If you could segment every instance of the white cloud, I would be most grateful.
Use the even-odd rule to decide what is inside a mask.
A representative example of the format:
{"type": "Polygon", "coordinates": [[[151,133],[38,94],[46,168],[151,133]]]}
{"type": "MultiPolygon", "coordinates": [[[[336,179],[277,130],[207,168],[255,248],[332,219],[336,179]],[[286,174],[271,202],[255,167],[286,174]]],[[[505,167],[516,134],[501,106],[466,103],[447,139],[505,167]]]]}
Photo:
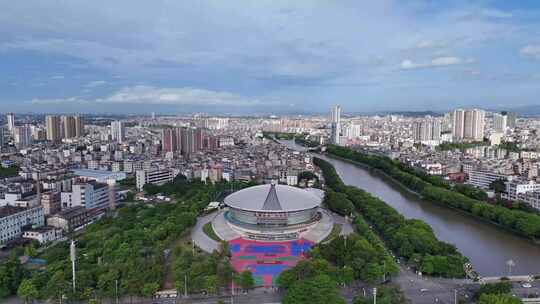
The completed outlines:
{"type": "Polygon", "coordinates": [[[414,48],[419,49],[426,49],[439,48],[443,48],[448,46],[448,43],[442,42],[438,42],[431,40],[422,40],[415,45],[414,48]]]}
{"type": "Polygon", "coordinates": [[[495,9],[484,9],[480,12],[482,16],[490,18],[509,18],[513,17],[513,14],[511,13],[495,9]]]}
{"type": "Polygon", "coordinates": [[[135,103],[173,105],[248,105],[259,104],[258,100],[244,97],[230,92],[216,91],[188,87],[176,88],[159,88],[151,86],[137,85],[138,86],[126,87],[121,89],[106,98],[99,99],[96,101],[107,103],[135,103]]]}
{"type": "Polygon", "coordinates": [[[410,69],[430,68],[457,65],[471,63],[475,61],[472,59],[465,59],[458,57],[438,57],[433,59],[429,62],[422,63],[414,62],[408,59],[401,61],[400,68],[405,70],[410,69]]]}
{"type": "Polygon", "coordinates": [[[85,87],[88,88],[92,88],[104,85],[108,82],[101,80],[97,80],[99,81],[92,81],[86,84],[85,87]]]}
{"type": "Polygon", "coordinates": [[[176,88],[161,88],[150,86],[138,85],[120,89],[108,96],[94,99],[86,99],[79,97],[73,97],[54,99],[35,99],[30,102],[37,104],[87,103],[128,104],[135,104],[176,105],[204,105],[208,106],[217,105],[225,106],[229,105],[240,106],[265,105],[279,104],[271,101],[262,102],[255,98],[250,98],[228,92],[220,91],[215,91],[188,87],[176,88]]]}
{"type": "Polygon", "coordinates": [[[90,101],[82,99],[78,96],[74,96],[74,97],[63,98],[45,99],[36,98],[31,100],[30,102],[31,104],[42,105],[46,105],[59,104],[57,105],[64,104],[77,104],[90,103],[90,101]]]}
{"type": "Polygon", "coordinates": [[[527,45],[520,50],[520,54],[524,56],[532,57],[538,59],[540,59],[540,45],[527,45]]]}

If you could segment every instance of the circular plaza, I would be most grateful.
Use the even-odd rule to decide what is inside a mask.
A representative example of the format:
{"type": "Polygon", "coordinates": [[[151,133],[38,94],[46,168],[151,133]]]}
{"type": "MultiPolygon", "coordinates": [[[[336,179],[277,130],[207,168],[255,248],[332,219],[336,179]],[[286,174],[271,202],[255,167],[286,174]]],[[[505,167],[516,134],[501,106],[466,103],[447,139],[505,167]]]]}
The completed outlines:
{"type": "Polygon", "coordinates": [[[265,184],[242,189],[231,194],[224,199],[224,203],[227,207],[218,214],[211,223],[215,232],[221,239],[228,241],[240,237],[251,240],[270,241],[281,241],[305,238],[315,243],[321,242],[331,231],[333,226],[332,218],[320,207],[325,193],[317,189],[303,189],[285,185],[265,184]]]}
{"type": "MultiPolygon", "coordinates": [[[[199,218],[192,234],[193,241],[200,248],[208,252],[219,250],[219,241],[224,241],[228,243],[231,255],[231,264],[236,272],[248,271],[252,272],[257,286],[275,286],[277,278],[281,272],[292,267],[306,257],[306,253],[316,244],[324,241],[333,231],[335,225],[339,225],[339,218],[321,207],[324,197],[324,192],[318,189],[310,188],[304,189],[285,185],[265,184],[250,187],[235,192],[227,196],[223,201],[225,208],[199,218]]],[[[344,229],[340,231],[347,233],[344,229]]]]}

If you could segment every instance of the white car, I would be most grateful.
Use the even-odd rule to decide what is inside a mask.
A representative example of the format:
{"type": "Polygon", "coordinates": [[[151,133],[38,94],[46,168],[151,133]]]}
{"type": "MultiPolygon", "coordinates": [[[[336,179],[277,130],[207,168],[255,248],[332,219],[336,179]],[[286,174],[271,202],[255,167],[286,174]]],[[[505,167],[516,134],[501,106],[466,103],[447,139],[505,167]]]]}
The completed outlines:
{"type": "Polygon", "coordinates": [[[523,286],[521,287],[526,288],[530,288],[533,286],[529,283],[525,283],[521,285],[523,286]]]}

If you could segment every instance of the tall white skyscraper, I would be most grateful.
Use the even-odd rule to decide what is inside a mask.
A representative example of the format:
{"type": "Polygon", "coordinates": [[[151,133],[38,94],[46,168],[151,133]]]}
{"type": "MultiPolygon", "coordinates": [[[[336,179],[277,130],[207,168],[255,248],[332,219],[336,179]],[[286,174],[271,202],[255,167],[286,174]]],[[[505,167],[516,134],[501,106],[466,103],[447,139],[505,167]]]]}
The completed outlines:
{"type": "Polygon", "coordinates": [[[9,132],[12,133],[14,132],[15,126],[15,115],[13,113],[9,113],[8,115],[7,113],[7,127],[9,132]]]}
{"type": "Polygon", "coordinates": [[[49,141],[57,142],[61,141],[62,137],[62,133],[61,132],[62,128],[61,121],[59,117],[54,115],[47,115],[45,118],[46,132],[46,136],[49,141]]]}
{"type": "Polygon", "coordinates": [[[331,113],[331,142],[334,144],[339,145],[340,143],[341,121],[341,109],[340,105],[337,105],[332,108],[331,113]]]}
{"type": "Polygon", "coordinates": [[[516,127],[517,114],[513,112],[502,112],[502,115],[506,115],[507,117],[507,127],[512,129],[516,127]]]}
{"type": "Polygon", "coordinates": [[[419,142],[425,144],[430,144],[438,142],[441,140],[441,119],[428,118],[420,121],[415,121],[413,124],[413,138],[415,142],[419,142]]]}
{"type": "Polygon", "coordinates": [[[485,119],[485,113],[483,110],[475,109],[455,109],[453,115],[452,133],[455,141],[479,141],[483,140],[484,133],[485,119]]]}
{"type": "Polygon", "coordinates": [[[76,115],[74,116],[75,124],[75,137],[82,137],[85,135],[84,126],[84,122],[80,115],[76,115]]]}
{"type": "Polygon", "coordinates": [[[16,145],[20,148],[29,147],[32,143],[32,137],[31,126],[29,125],[25,125],[23,126],[15,127],[13,133],[14,131],[14,136],[16,145]]]}
{"type": "Polygon", "coordinates": [[[507,122],[508,122],[507,118],[508,119],[507,115],[503,114],[501,114],[496,113],[493,117],[493,127],[495,131],[500,132],[505,132],[508,126],[507,122]]]}
{"type": "Polygon", "coordinates": [[[121,143],[124,141],[125,137],[125,129],[122,121],[113,121],[111,124],[111,132],[112,140],[119,142],[117,143],[121,143]]]}
{"type": "Polygon", "coordinates": [[[1,152],[3,145],[4,147],[5,141],[4,127],[0,126],[0,150],[1,152]]]}
{"type": "Polygon", "coordinates": [[[61,126],[63,138],[74,138],[76,134],[75,133],[76,129],[75,120],[74,116],[70,116],[64,115],[65,116],[61,116],[61,122],[62,126],[61,126]]]}

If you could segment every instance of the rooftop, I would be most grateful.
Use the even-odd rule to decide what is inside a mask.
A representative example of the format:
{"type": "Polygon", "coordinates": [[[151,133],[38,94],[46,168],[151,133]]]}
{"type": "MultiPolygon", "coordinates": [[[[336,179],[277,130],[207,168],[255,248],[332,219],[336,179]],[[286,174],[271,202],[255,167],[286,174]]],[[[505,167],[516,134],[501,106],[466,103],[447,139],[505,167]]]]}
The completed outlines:
{"type": "Polygon", "coordinates": [[[21,212],[25,210],[25,208],[7,205],[5,206],[0,207],[0,218],[2,218],[10,216],[19,212],[21,212]]]}
{"type": "Polygon", "coordinates": [[[126,174],[123,172],[115,172],[103,170],[99,170],[79,169],[72,170],[73,171],[75,175],[93,178],[99,181],[103,180],[103,181],[110,178],[113,178],[117,180],[121,180],[126,178],[126,174]]]}
{"type": "Polygon", "coordinates": [[[230,207],[244,210],[253,211],[279,212],[288,211],[299,211],[318,207],[322,202],[322,198],[309,191],[291,186],[281,185],[266,184],[251,187],[238,191],[226,197],[224,203],[230,207]]]}

